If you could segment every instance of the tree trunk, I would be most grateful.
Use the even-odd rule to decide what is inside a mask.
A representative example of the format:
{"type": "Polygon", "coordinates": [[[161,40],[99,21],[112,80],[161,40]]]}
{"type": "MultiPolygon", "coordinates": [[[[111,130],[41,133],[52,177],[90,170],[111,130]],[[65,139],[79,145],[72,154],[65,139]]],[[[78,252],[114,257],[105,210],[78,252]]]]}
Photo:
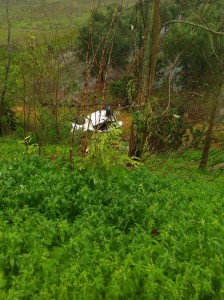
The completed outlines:
{"type": "Polygon", "coordinates": [[[210,117],[209,124],[206,136],[205,143],[201,159],[199,167],[199,169],[203,169],[202,170],[206,169],[208,161],[209,153],[209,152],[211,145],[213,129],[215,121],[216,113],[219,101],[224,100],[224,78],[223,80],[220,89],[219,94],[215,99],[213,102],[211,113],[210,117]]]}
{"type": "Polygon", "coordinates": [[[146,1],[142,3],[139,3],[139,8],[142,21],[143,25],[142,32],[142,34],[140,34],[140,48],[139,48],[135,63],[135,67],[136,89],[136,104],[139,105],[144,105],[146,101],[145,87],[147,83],[148,79],[149,60],[150,44],[151,44],[150,37],[150,28],[151,24],[150,23],[151,15],[149,1],[146,1]]]}
{"type": "Polygon", "coordinates": [[[153,21],[152,26],[150,23],[150,7],[148,4],[146,5],[148,20],[144,22],[144,30],[145,30],[144,34],[145,40],[139,54],[138,63],[140,67],[140,71],[137,75],[137,84],[138,82],[137,91],[137,104],[145,108],[148,106],[147,111],[141,110],[144,115],[145,129],[141,130],[141,132],[136,132],[136,137],[133,139],[133,132],[130,137],[130,148],[135,148],[139,158],[142,156],[148,135],[148,123],[152,112],[151,107],[149,102],[149,98],[152,89],[155,76],[157,57],[159,51],[160,33],[160,26],[161,28],[160,19],[160,0],[154,0],[153,9],[153,21]],[[134,140],[136,141],[135,147],[132,145],[134,140]],[[152,28],[152,30],[150,33],[150,24],[152,28]]]}
{"type": "Polygon", "coordinates": [[[154,4],[153,21],[153,28],[152,41],[151,52],[150,63],[148,80],[147,87],[147,98],[150,96],[153,85],[153,84],[155,77],[156,68],[157,56],[159,51],[160,35],[161,24],[160,19],[160,0],[154,0],[154,4]]]}
{"type": "Polygon", "coordinates": [[[130,157],[135,157],[136,155],[136,143],[137,145],[136,139],[136,135],[134,127],[134,124],[132,124],[131,129],[129,143],[129,157],[132,158],[130,157]]]}
{"type": "Polygon", "coordinates": [[[0,97],[0,136],[2,136],[4,134],[2,118],[3,118],[6,112],[6,108],[5,99],[7,91],[8,80],[9,76],[11,61],[11,43],[10,45],[11,37],[11,26],[9,18],[9,0],[7,0],[6,4],[6,8],[7,26],[8,30],[7,45],[7,61],[5,67],[5,78],[4,76],[3,86],[0,97]]]}
{"type": "Polygon", "coordinates": [[[149,3],[145,4],[145,9],[147,13],[147,17],[148,19],[144,21],[144,30],[143,37],[144,37],[143,41],[142,46],[139,52],[139,56],[137,62],[137,76],[138,88],[137,86],[138,91],[137,104],[141,105],[146,103],[149,99],[155,76],[157,57],[159,51],[160,33],[161,24],[160,19],[160,0],[154,0],[153,7],[153,22],[154,23],[150,24],[151,15],[149,3]]]}

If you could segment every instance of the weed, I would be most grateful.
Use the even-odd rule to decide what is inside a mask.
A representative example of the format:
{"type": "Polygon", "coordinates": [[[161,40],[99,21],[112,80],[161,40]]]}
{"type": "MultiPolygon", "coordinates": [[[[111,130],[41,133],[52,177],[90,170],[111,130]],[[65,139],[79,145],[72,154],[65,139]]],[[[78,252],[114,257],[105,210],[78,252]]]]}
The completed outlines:
{"type": "Polygon", "coordinates": [[[82,170],[76,165],[72,173],[66,166],[62,167],[57,164],[41,157],[31,155],[9,161],[0,161],[0,288],[0,299],[22,298],[70,299],[223,299],[223,271],[224,267],[223,250],[224,241],[223,237],[224,225],[223,211],[224,201],[223,185],[218,183],[211,184],[191,179],[182,179],[172,175],[162,176],[149,174],[146,168],[141,167],[130,170],[117,167],[115,162],[109,167],[98,169],[91,168],[82,170]]]}

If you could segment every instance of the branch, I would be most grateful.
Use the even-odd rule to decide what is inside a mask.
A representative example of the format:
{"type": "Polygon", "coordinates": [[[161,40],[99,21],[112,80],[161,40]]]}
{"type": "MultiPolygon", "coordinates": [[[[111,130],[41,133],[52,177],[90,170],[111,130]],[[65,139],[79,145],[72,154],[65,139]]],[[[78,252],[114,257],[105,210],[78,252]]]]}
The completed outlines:
{"type": "Polygon", "coordinates": [[[172,20],[170,21],[169,21],[163,24],[163,25],[161,29],[161,30],[166,26],[173,23],[181,23],[189,25],[196,27],[198,27],[210,32],[211,33],[217,35],[224,35],[224,32],[216,31],[210,28],[200,24],[194,23],[189,21],[179,20],[172,20]]]}
{"type": "Polygon", "coordinates": [[[166,108],[162,115],[163,116],[165,115],[168,110],[170,106],[171,100],[171,89],[172,73],[174,68],[175,68],[179,61],[179,59],[182,54],[183,53],[179,53],[176,57],[170,68],[169,73],[169,77],[168,75],[169,81],[169,94],[168,103],[166,108]]]}
{"type": "Polygon", "coordinates": [[[223,65],[224,65],[224,61],[221,59],[217,53],[215,48],[214,45],[211,35],[209,34],[210,41],[213,53],[218,61],[223,65]]]}

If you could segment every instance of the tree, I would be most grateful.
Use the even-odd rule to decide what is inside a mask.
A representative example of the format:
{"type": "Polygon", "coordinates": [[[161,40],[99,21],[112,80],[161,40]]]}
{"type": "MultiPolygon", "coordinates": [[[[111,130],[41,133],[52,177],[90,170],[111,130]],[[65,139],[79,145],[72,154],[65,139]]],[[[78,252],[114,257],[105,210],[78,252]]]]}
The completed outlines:
{"type": "Polygon", "coordinates": [[[139,98],[138,104],[145,104],[149,99],[153,85],[155,74],[157,60],[157,56],[159,51],[160,35],[160,0],[154,0],[151,7],[146,1],[145,7],[148,12],[148,19],[146,23],[145,32],[145,41],[146,45],[144,47],[143,54],[140,58],[141,62],[140,63],[144,65],[142,78],[143,78],[141,86],[138,88],[139,92],[138,98],[139,98]],[[152,22],[149,20],[152,19],[152,22]]]}
{"type": "Polygon", "coordinates": [[[206,169],[208,161],[210,147],[211,147],[212,138],[213,128],[214,126],[217,109],[219,102],[224,101],[224,79],[221,83],[221,85],[218,92],[218,95],[216,95],[213,101],[212,106],[209,122],[208,127],[208,129],[206,133],[205,143],[202,154],[200,162],[199,169],[203,169],[202,170],[206,169]]]}
{"type": "MultiPolygon", "coordinates": [[[[129,152],[130,156],[136,156],[141,157],[143,153],[145,143],[149,133],[148,131],[150,118],[152,111],[152,107],[150,101],[150,96],[154,81],[156,68],[157,58],[159,50],[160,34],[160,0],[154,0],[152,5],[149,4],[149,1],[138,1],[138,7],[142,19],[143,37],[143,42],[139,45],[140,47],[137,53],[135,74],[137,78],[136,79],[137,86],[136,87],[136,104],[141,107],[139,110],[144,116],[140,117],[141,121],[141,127],[137,123],[133,125],[131,129],[130,142],[130,149],[134,150],[129,152]]],[[[140,118],[133,118],[134,123],[140,118]]]]}
{"type": "Polygon", "coordinates": [[[163,30],[165,33],[161,39],[162,68],[166,71],[166,67],[170,62],[174,60],[177,55],[180,55],[179,60],[179,65],[181,68],[181,72],[179,72],[179,84],[182,89],[191,89],[195,90],[203,86],[205,82],[211,85],[216,84],[217,80],[217,76],[220,77],[221,71],[220,64],[217,59],[217,55],[221,57],[223,56],[223,42],[222,42],[224,29],[222,19],[223,19],[224,3],[219,0],[214,2],[208,1],[200,1],[192,0],[190,1],[175,1],[170,4],[164,1],[162,7],[163,30]],[[214,45],[216,45],[215,50],[214,49],[214,45]]]}
{"type": "Polygon", "coordinates": [[[118,68],[123,68],[127,65],[131,49],[131,36],[129,15],[123,13],[123,6],[113,5],[106,6],[106,10],[94,9],[90,18],[89,23],[83,26],[80,30],[77,41],[78,45],[78,56],[82,61],[86,62],[86,55],[88,52],[88,61],[92,61],[90,65],[92,75],[98,75],[100,72],[100,80],[104,81],[104,73],[109,67],[118,68]]]}
{"type": "Polygon", "coordinates": [[[213,129],[215,121],[218,104],[223,100],[223,91],[224,87],[223,82],[224,52],[223,53],[224,43],[224,30],[223,17],[224,5],[223,1],[208,2],[196,1],[191,0],[191,5],[188,4],[183,17],[176,20],[170,20],[165,22],[164,26],[168,26],[168,33],[164,41],[162,48],[168,59],[178,53],[182,53],[180,61],[182,76],[182,88],[190,88],[196,91],[206,83],[209,87],[208,93],[214,90],[212,97],[211,110],[208,123],[208,128],[205,137],[205,142],[199,168],[204,169],[207,167],[209,152],[212,143],[213,129]]]}
{"type": "Polygon", "coordinates": [[[7,0],[6,3],[6,9],[7,29],[8,33],[7,44],[7,53],[4,62],[5,62],[3,78],[2,81],[3,83],[1,87],[0,96],[0,136],[2,136],[4,132],[3,125],[3,119],[7,114],[7,109],[6,96],[8,88],[8,84],[10,71],[11,61],[11,26],[9,16],[9,0],[7,0]]]}
{"type": "MultiPolygon", "coordinates": [[[[130,149],[138,148],[138,156],[142,155],[145,142],[150,132],[149,126],[151,117],[157,113],[152,110],[150,95],[154,83],[155,72],[158,68],[157,59],[159,53],[161,62],[166,73],[170,64],[174,65],[179,64],[183,75],[181,84],[185,88],[197,89],[196,83],[204,84],[206,79],[210,85],[216,85],[222,75],[222,69],[220,61],[223,61],[223,24],[222,19],[223,9],[220,13],[220,4],[223,8],[223,1],[218,1],[214,4],[209,2],[205,2],[193,0],[187,2],[181,1],[176,1],[170,2],[163,0],[160,5],[159,1],[153,1],[153,5],[149,5],[149,1],[137,1],[139,8],[144,7],[148,14],[141,14],[144,32],[144,41],[138,52],[137,65],[137,69],[141,71],[137,74],[136,102],[139,106],[138,111],[142,113],[140,131],[138,131],[138,124],[136,124],[136,138],[131,140],[139,141],[135,148],[130,145],[130,149]],[[160,18],[163,20],[162,31],[159,30],[160,26],[160,18]]],[[[169,99],[168,108],[170,101],[170,94],[172,91],[170,87],[170,80],[171,76],[169,74],[169,99]]],[[[161,116],[167,112],[167,108],[161,116]]],[[[133,138],[133,131],[131,135],[133,138]]]]}

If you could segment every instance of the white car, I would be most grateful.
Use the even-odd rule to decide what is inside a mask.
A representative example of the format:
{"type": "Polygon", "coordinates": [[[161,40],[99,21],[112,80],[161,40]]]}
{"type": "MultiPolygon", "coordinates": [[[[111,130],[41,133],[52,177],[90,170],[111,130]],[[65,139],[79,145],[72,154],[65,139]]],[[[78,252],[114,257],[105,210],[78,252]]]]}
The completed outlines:
{"type": "Polygon", "coordinates": [[[122,122],[117,120],[117,119],[112,113],[111,109],[107,107],[107,109],[94,112],[90,115],[86,116],[84,124],[82,124],[72,123],[72,128],[71,133],[75,130],[82,129],[80,130],[87,131],[104,132],[108,132],[109,130],[109,126],[114,123],[117,128],[122,126],[122,122]]]}

